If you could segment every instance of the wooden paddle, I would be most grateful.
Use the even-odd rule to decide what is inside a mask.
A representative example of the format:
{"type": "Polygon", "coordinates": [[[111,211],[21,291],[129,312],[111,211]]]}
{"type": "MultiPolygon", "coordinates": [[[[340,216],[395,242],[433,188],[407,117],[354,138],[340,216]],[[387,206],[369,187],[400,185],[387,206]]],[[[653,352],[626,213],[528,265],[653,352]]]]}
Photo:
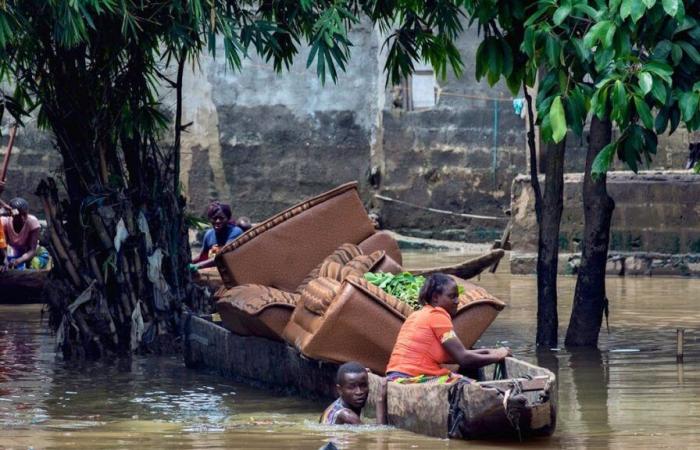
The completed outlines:
{"type": "MultiPolygon", "coordinates": [[[[18,126],[16,122],[12,128],[9,139],[7,149],[4,156],[2,168],[0,171],[0,185],[4,185],[6,178],[11,153],[14,143],[18,126]]],[[[6,203],[0,199],[0,206],[10,211],[13,209],[6,203]]],[[[0,190],[0,194],[3,192],[0,190]]]]}
{"type": "Polygon", "coordinates": [[[13,146],[18,126],[15,122],[12,128],[9,139],[7,149],[5,153],[2,168],[0,172],[0,182],[5,182],[10,156],[13,146]]]}

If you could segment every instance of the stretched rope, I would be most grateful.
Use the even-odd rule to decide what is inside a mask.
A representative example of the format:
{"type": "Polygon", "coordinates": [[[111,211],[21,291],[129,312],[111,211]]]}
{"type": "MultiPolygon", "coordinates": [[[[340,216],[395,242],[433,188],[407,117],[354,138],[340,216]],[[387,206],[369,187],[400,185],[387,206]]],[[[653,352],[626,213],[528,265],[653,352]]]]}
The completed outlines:
{"type": "Polygon", "coordinates": [[[383,201],[396,203],[422,210],[429,211],[434,213],[450,215],[472,219],[501,221],[507,221],[510,219],[506,217],[502,217],[479,215],[461,213],[433,208],[420,206],[412,203],[384,196],[379,194],[375,194],[374,197],[383,201]]]}

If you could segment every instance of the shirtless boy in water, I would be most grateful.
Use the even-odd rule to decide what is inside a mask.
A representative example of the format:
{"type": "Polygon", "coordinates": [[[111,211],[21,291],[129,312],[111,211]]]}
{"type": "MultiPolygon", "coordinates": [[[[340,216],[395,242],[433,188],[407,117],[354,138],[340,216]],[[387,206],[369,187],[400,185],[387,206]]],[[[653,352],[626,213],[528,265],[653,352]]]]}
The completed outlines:
{"type": "MultiPolygon", "coordinates": [[[[327,407],[320,419],[320,423],[325,424],[344,424],[357,425],[362,423],[360,418],[362,409],[365,405],[369,392],[369,382],[367,369],[357,362],[349,362],[340,366],[337,373],[336,380],[336,386],[339,396],[337,400],[327,407]]],[[[377,424],[385,424],[385,404],[382,400],[377,406],[377,424]]],[[[382,397],[385,397],[386,384],[382,382],[382,397]]]]}

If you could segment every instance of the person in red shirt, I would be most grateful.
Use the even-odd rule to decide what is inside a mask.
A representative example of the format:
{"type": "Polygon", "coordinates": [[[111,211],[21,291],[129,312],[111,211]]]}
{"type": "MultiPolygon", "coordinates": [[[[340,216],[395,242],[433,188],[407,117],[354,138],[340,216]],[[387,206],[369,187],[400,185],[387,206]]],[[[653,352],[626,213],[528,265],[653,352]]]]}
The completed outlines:
{"type": "Polygon", "coordinates": [[[507,348],[467,350],[454,332],[451,318],[456,314],[458,303],[458,287],[454,279],[444,274],[436,273],[427,278],[419,293],[419,302],[423,305],[422,309],[410,315],[401,328],[386,370],[388,380],[421,376],[443,376],[452,373],[442,364],[457,363],[461,370],[471,370],[502,361],[506,357],[511,355],[511,351],[507,348]]]}

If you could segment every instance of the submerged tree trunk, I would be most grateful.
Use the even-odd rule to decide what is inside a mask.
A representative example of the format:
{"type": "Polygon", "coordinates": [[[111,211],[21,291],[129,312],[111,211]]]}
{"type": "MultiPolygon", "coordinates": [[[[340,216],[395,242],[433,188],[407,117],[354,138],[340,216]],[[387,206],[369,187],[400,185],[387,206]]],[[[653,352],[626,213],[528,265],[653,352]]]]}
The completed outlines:
{"type": "Polygon", "coordinates": [[[615,202],[608,194],[606,188],[606,179],[604,175],[594,180],[591,175],[592,164],[598,153],[612,140],[612,126],[609,120],[600,120],[594,116],[591,122],[590,135],[583,186],[584,228],[581,263],[578,274],[571,317],[565,341],[566,346],[597,346],[598,339],[604,311],[608,308],[605,287],[605,272],[608,251],[611,220],[615,202]]]}
{"type": "Polygon", "coordinates": [[[563,204],[565,139],[558,144],[550,144],[546,145],[545,178],[545,191],[543,201],[542,216],[539,226],[537,272],[538,298],[537,331],[536,344],[541,347],[556,347],[558,343],[557,281],[559,246],[559,233],[563,204]]]}
{"type": "Polygon", "coordinates": [[[539,229],[537,270],[538,298],[537,325],[536,346],[549,348],[558,346],[557,280],[559,245],[559,232],[561,216],[563,208],[563,181],[565,146],[565,140],[557,144],[548,144],[545,149],[545,193],[542,195],[538,177],[535,135],[535,121],[532,98],[526,86],[522,85],[528,110],[528,129],[527,138],[530,160],[530,178],[535,198],[535,211],[539,229]]]}
{"type": "MultiPolygon", "coordinates": [[[[42,78],[35,92],[41,99],[43,118],[56,136],[56,148],[62,155],[67,199],[60,201],[57,183],[52,179],[44,180],[36,190],[46,214],[49,247],[55,265],[47,285],[50,323],[56,332],[58,346],[66,358],[96,358],[112,354],[127,354],[139,350],[160,350],[177,344],[181,314],[187,307],[204,313],[209,307],[208,300],[190,280],[187,265],[191,258],[184,215],[185,201],[178,191],[178,170],[181,98],[178,92],[175,122],[175,145],[161,147],[157,138],[166,120],[155,104],[144,66],[153,63],[147,50],[132,46],[121,47],[117,39],[104,46],[99,34],[88,50],[83,46],[67,49],[57,45],[43,48],[50,75],[42,78]]],[[[109,33],[110,27],[119,27],[118,23],[108,22],[97,26],[109,40],[120,36],[120,32],[109,33]]],[[[172,87],[180,91],[184,61],[182,56],[178,62],[178,76],[172,87]]]]}

